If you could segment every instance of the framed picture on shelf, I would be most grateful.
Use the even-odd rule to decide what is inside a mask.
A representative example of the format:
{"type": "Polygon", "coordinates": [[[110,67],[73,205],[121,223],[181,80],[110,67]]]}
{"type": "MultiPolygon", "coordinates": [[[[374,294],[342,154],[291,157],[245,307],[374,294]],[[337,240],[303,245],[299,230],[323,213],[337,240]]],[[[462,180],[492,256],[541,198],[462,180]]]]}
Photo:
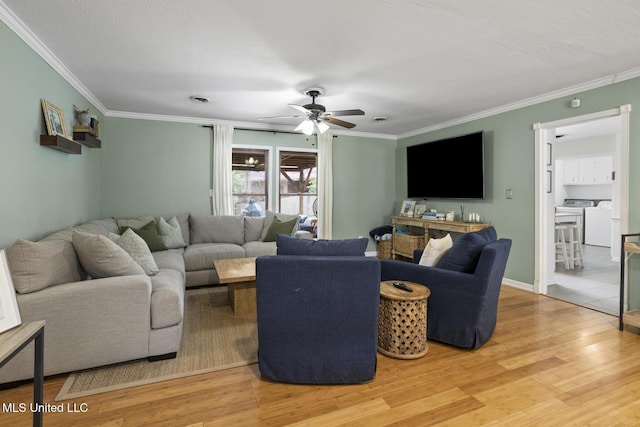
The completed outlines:
{"type": "Polygon", "coordinates": [[[416,203],[415,207],[414,208],[414,217],[417,218],[422,218],[423,215],[427,208],[427,207],[426,203],[416,203]]]}
{"type": "Polygon", "coordinates": [[[6,255],[4,250],[0,250],[0,333],[22,324],[16,298],[15,291],[9,271],[6,255]]]}
{"type": "Polygon", "coordinates": [[[43,111],[48,134],[52,136],[59,135],[67,138],[67,131],[63,113],[62,110],[49,102],[43,99],[42,104],[43,111]]]}
{"type": "Polygon", "coordinates": [[[414,215],[414,211],[416,203],[415,201],[406,200],[402,202],[400,213],[400,216],[411,217],[415,216],[414,215]]]}

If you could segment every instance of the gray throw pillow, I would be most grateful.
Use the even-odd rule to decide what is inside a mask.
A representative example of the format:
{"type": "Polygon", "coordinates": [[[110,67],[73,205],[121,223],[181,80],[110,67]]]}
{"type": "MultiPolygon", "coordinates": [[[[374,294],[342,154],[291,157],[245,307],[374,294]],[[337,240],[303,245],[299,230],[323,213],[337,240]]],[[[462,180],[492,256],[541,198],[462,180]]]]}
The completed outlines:
{"type": "Polygon", "coordinates": [[[82,266],[87,273],[93,278],[99,278],[130,275],[145,275],[144,270],[132,258],[127,252],[115,243],[105,236],[88,234],[79,232],[74,232],[72,236],[72,242],[82,266]]]}
{"type": "Polygon", "coordinates": [[[6,250],[7,260],[11,274],[14,287],[18,293],[24,294],[41,290],[47,287],[81,280],[85,275],[81,267],[71,242],[57,239],[44,242],[35,242],[19,239],[6,250]]]}
{"type": "Polygon", "coordinates": [[[167,248],[171,249],[182,248],[187,246],[184,240],[182,231],[177,219],[174,215],[167,222],[163,217],[159,217],[157,227],[160,238],[167,248]]]}
{"type": "Polygon", "coordinates": [[[114,233],[109,233],[108,237],[127,252],[137,264],[141,266],[147,275],[153,275],[159,272],[158,267],[148,246],[145,241],[130,228],[128,228],[121,236],[114,233]]]}

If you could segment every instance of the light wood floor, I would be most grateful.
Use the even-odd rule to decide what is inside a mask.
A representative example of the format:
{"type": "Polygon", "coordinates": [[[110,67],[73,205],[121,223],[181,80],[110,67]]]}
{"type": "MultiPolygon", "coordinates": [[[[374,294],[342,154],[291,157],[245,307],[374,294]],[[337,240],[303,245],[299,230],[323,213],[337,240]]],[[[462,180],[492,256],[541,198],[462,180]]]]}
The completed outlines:
{"type": "MultiPolygon", "coordinates": [[[[481,425],[522,426],[615,426],[640,425],[640,336],[633,331],[619,332],[616,317],[554,299],[503,286],[496,330],[491,340],[477,351],[467,351],[431,342],[429,353],[419,360],[398,360],[379,355],[377,377],[369,384],[344,386],[301,386],[271,383],[261,380],[256,365],[186,378],[83,398],[71,403],[87,405],[87,413],[47,413],[44,418],[45,426],[304,426],[411,426],[434,425],[466,426],[481,425]]],[[[31,385],[0,392],[0,402],[30,402],[31,385]]],[[[0,426],[30,426],[30,414],[1,413],[0,426]]],[[[45,381],[45,401],[52,403],[64,380],[64,376],[45,381]]]]}

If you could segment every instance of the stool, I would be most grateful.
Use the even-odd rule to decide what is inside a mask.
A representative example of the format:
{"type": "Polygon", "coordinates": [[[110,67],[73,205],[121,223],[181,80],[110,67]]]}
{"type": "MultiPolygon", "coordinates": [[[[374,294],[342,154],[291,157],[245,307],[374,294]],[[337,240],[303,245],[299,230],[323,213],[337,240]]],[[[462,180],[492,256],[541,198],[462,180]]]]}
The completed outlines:
{"type": "Polygon", "coordinates": [[[573,269],[577,265],[584,267],[583,263],[582,244],[582,238],[581,227],[577,224],[567,224],[566,227],[569,247],[568,254],[570,268],[573,269]]]}
{"type": "Polygon", "coordinates": [[[431,291],[426,287],[420,284],[405,281],[401,281],[413,289],[413,293],[393,287],[393,281],[382,281],[380,288],[380,300],[378,334],[378,351],[387,356],[402,359],[415,359],[423,356],[428,352],[427,335],[427,300],[431,291]]]}
{"type": "Polygon", "coordinates": [[[567,226],[564,222],[562,225],[558,224],[555,225],[555,263],[564,263],[566,270],[570,269],[570,264],[567,246],[566,237],[567,226]]]}

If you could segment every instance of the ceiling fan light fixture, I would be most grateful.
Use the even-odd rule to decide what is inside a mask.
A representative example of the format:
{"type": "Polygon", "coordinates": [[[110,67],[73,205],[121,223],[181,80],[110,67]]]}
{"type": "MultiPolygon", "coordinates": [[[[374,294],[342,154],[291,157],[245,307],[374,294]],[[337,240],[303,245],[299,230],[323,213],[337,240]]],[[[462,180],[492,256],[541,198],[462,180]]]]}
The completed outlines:
{"type": "Polygon", "coordinates": [[[325,133],[329,128],[329,126],[325,123],[321,121],[316,121],[316,125],[318,129],[321,134],[325,133]]]}
{"type": "Polygon", "coordinates": [[[302,131],[305,135],[311,135],[313,134],[314,126],[314,122],[308,119],[304,121],[301,123],[302,131]]]}

